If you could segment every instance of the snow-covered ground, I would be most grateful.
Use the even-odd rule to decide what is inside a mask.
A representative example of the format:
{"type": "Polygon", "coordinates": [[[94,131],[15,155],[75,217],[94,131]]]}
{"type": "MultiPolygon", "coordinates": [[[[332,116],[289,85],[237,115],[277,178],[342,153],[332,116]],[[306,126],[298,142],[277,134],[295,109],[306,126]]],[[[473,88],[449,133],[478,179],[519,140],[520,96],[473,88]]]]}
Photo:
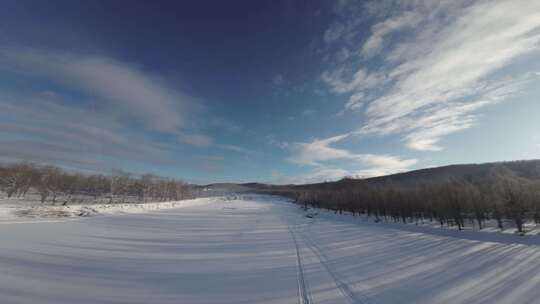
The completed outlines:
{"type": "Polygon", "coordinates": [[[0,198],[0,224],[26,223],[47,222],[55,222],[89,216],[131,213],[138,213],[159,210],[176,208],[189,206],[194,204],[199,205],[216,201],[219,198],[213,197],[203,198],[178,201],[135,203],[109,203],[105,200],[97,201],[92,201],[81,204],[71,204],[63,205],[59,203],[53,204],[49,202],[42,204],[36,199],[20,198],[7,199],[5,198],[0,198]]]}
{"type": "Polygon", "coordinates": [[[524,237],[496,233],[460,232],[408,225],[370,223],[358,217],[342,216],[320,211],[312,218],[306,217],[306,212],[280,198],[265,196],[244,196],[240,199],[201,199],[191,201],[181,207],[137,213],[91,217],[52,223],[18,224],[2,225],[0,231],[0,303],[314,303],[536,303],[540,296],[540,247],[534,241],[538,236],[524,237]]]}

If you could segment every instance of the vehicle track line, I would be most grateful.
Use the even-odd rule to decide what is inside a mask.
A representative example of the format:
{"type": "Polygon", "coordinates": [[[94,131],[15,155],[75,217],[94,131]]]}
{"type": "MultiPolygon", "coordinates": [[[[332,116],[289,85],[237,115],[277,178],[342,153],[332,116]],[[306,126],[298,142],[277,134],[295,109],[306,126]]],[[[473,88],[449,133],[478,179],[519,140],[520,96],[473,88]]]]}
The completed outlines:
{"type": "MultiPolygon", "coordinates": [[[[306,245],[311,252],[316,256],[320,263],[333,279],[334,283],[339,290],[349,303],[354,304],[360,304],[377,303],[373,299],[362,293],[358,292],[352,290],[349,285],[340,279],[328,264],[329,260],[328,258],[315,243],[309,236],[306,236],[305,231],[301,235],[306,245]]],[[[308,228],[308,234],[311,234],[311,227],[315,221],[310,221],[308,228]]]]}
{"type": "Polygon", "coordinates": [[[311,303],[310,299],[310,295],[306,286],[304,271],[302,260],[302,257],[300,252],[300,248],[294,232],[293,231],[290,226],[288,228],[294,243],[296,252],[297,260],[297,272],[298,292],[299,304],[309,304],[311,303]]]}

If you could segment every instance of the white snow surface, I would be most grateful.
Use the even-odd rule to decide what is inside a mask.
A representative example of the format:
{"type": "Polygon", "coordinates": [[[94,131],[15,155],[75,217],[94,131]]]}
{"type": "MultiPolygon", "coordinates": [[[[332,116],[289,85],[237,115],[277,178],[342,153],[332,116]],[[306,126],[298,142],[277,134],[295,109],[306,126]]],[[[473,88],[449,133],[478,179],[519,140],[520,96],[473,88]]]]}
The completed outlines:
{"type": "Polygon", "coordinates": [[[159,210],[177,208],[214,202],[220,198],[212,197],[210,198],[203,198],[177,201],[134,203],[116,203],[94,202],[82,204],[69,204],[64,206],[59,204],[55,205],[47,204],[40,204],[34,200],[20,199],[0,199],[0,224],[32,223],[41,222],[54,222],[63,221],[77,217],[131,213],[138,213],[159,210]]]}
{"type": "Polygon", "coordinates": [[[209,198],[188,201],[173,208],[118,215],[97,216],[52,222],[42,222],[2,225],[0,231],[0,303],[184,303],[188,304],[207,303],[520,303],[538,303],[540,295],[540,247],[536,241],[538,236],[520,236],[496,233],[467,231],[460,232],[408,225],[373,223],[361,218],[311,210],[312,218],[308,218],[305,211],[284,199],[270,196],[242,195],[239,199],[209,198]]]}

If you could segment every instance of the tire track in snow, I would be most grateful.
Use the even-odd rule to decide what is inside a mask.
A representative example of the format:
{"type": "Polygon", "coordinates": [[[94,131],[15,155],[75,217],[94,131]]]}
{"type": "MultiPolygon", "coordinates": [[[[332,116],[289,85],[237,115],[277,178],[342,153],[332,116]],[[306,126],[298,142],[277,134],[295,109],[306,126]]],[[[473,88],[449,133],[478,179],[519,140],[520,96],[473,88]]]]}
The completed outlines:
{"type": "Polygon", "coordinates": [[[303,267],[302,258],[299,245],[294,232],[289,225],[288,228],[294,243],[296,252],[297,260],[297,272],[298,290],[299,304],[309,304],[312,302],[310,301],[311,297],[307,289],[306,284],[303,267]]]}
{"type": "Polygon", "coordinates": [[[348,284],[339,279],[335,273],[328,264],[328,260],[322,256],[319,249],[313,244],[309,244],[306,242],[307,247],[312,251],[326,271],[329,273],[336,286],[349,303],[354,304],[364,304],[373,303],[365,296],[359,295],[350,288],[348,284]]]}
{"type": "MultiPolygon", "coordinates": [[[[328,258],[320,249],[309,236],[307,236],[303,232],[302,236],[306,245],[311,252],[316,256],[320,263],[329,274],[342,295],[346,298],[349,303],[354,304],[368,304],[377,303],[367,296],[361,293],[353,291],[348,284],[341,280],[332,269],[328,262],[329,260],[328,258]]],[[[309,222],[309,233],[311,233],[311,227],[314,221],[309,222]]]]}

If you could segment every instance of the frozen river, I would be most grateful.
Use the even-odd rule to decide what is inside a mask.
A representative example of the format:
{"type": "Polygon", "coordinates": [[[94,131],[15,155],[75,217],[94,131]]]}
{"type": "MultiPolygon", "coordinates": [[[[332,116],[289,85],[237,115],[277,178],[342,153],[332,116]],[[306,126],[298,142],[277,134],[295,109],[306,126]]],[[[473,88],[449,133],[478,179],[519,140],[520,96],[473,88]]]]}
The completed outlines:
{"type": "Polygon", "coordinates": [[[365,223],[357,218],[322,213],[311,219],[297,206],[273,197],[246,196],[236,200],[221,200],[211,203],[192,204],[181,208],[136,214],[100,216],[60,222],[14,224],[0,225],[0,303],[187,303],[443,303],[535,303],[540,297],[540,246],[508,242],[486,241],[442,235],[425,230],[400,229],[398,225],[365,223]]]}

